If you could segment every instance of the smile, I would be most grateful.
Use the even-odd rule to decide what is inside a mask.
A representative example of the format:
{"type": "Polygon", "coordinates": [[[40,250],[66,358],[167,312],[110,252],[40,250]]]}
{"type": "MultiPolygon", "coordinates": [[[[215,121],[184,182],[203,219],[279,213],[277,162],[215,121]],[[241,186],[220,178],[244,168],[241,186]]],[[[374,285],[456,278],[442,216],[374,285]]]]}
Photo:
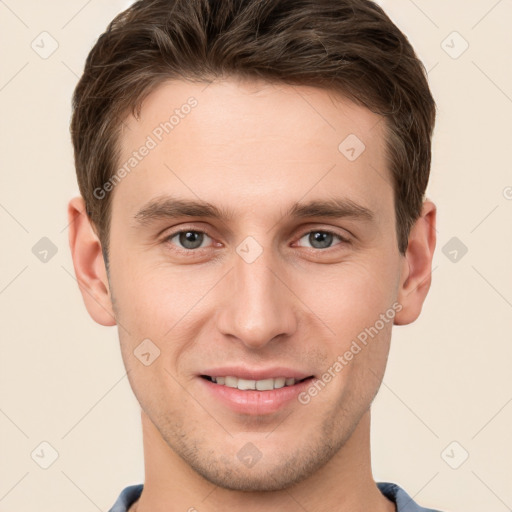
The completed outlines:
{"type": "Polygon", "coordinates": [[[217,403],[222,407],[226,407],[235,413],[252,416],[261,416],[275,413],[284,408],[298,405],[297,397],[308,388],[315,377],[311,376],[304,378],[281,377],[258,379],[246,379],[233,376],[209,376],[201,373],[198,379],[206,393],[217,403]]]}
{"type": "Polygon", "coordinates": [[[214,377],[203,375],[201,377],[216,384],[238,389],[243,391],[250,390],[267,391],[295,385],[297,383],[302,382],[310,377],[306,377],[305,379],[297,380],[294,378],[287,378],[283,377],[269,378],[258,380],[253,380],[240,378],[233,376],[228,376],[222,377],[220,376],[214,377]]]}

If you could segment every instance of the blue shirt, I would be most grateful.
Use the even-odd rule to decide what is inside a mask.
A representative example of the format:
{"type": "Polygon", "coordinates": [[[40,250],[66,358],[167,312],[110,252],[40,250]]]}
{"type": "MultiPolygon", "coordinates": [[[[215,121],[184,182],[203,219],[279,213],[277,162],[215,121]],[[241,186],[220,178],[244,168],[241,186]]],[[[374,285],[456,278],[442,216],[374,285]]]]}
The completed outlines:
{"type": "MultiPolygon", "coordinates": [[[[383,495],[388,498],[396,504],[397,512],[441,512],[434,509],[420,507],[401,487],[396,484],[387,482],[377,482],[377,486],[383,495]]],[[[128,508],[140,497],[143,488],[143,484],[138,484],[125,487],[109,512],[127,512],[128,508]]]]}

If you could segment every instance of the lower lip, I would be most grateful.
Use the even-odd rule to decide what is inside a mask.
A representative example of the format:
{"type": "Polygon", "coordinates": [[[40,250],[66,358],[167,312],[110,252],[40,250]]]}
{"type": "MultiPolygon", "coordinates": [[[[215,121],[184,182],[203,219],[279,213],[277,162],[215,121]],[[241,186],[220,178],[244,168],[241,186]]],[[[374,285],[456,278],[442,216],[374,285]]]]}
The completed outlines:
{"type": "Polygon", "coordinates": [[[274,413],[295,399],[303,391],[312,384],[315,378],[309,378],[292,386],[287,386],[280,388],[266,391],[250,390],[243,391],[238,389],[214,383],[201,377],[198,377],[214,397],[237,413],[253,415],[262,415],[274,413]]]}

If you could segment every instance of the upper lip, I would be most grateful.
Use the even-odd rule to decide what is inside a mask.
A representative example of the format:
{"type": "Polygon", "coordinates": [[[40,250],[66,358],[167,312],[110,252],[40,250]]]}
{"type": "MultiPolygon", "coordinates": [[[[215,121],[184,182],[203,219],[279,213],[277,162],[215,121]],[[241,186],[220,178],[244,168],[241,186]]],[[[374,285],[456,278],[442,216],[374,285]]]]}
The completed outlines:
{"type": "Polygon", "coordinates": [[[263,368],[249,368],[241,366],[226,366],[222,367],[206,369],[199,374],[214,377],[220,377],[231,376],[248,380],[261,380],[271,378],[277,378],[281,377],[288,378],[293,378],[296,380],[301,380],[314,375],[291,368],[282,366],[263,368]]]}

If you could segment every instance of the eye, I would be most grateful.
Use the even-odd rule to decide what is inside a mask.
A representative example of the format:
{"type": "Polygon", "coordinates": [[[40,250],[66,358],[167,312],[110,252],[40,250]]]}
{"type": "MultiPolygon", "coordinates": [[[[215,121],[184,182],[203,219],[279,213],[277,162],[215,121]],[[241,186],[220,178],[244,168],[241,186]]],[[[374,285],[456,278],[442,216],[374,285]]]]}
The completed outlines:
{"type": "Polygon", "coordinates": [[[188,250],[192,250],[197,249],[203,247],[203,242],[207,239],[211,239],[207,234],[201,231],[189,229],[185,229],[169,235],[165,240],[170,242],[182,249],[188,250]],[[176,242],[172,241],[176,238],[176,242]]]}
{"type": "Polygon", "coordinates": [[[299,239],[301,240],[305,238],[310,245],[308,246],[314,249],[323,249],[330,248],[332,245],[333,239],[338,239],[342,243],[349,243],[349,240],[336,233],[326,230],[315,230],[307,232],[299,239]]]}
{"type": "MultiPolygon", "coordinates": [[[[164,240],[166,243],[170,243],[183,251],[194,251],[208,246],[212,242],[212,238],[206,233],[202,231],[194,229],[183,229],[167,235],[164,240]]],[[[350,243],[349,240],[334,232],[327,230],[312,230],[302,235],[298,242],[306,238],[306,246],[299,242],[299,246],[308,247],[314,249],[327,249],[332,247],[335,239],[339,240],[339,243],[333,245],[339,245],[343,243],[350,243]]]]}

